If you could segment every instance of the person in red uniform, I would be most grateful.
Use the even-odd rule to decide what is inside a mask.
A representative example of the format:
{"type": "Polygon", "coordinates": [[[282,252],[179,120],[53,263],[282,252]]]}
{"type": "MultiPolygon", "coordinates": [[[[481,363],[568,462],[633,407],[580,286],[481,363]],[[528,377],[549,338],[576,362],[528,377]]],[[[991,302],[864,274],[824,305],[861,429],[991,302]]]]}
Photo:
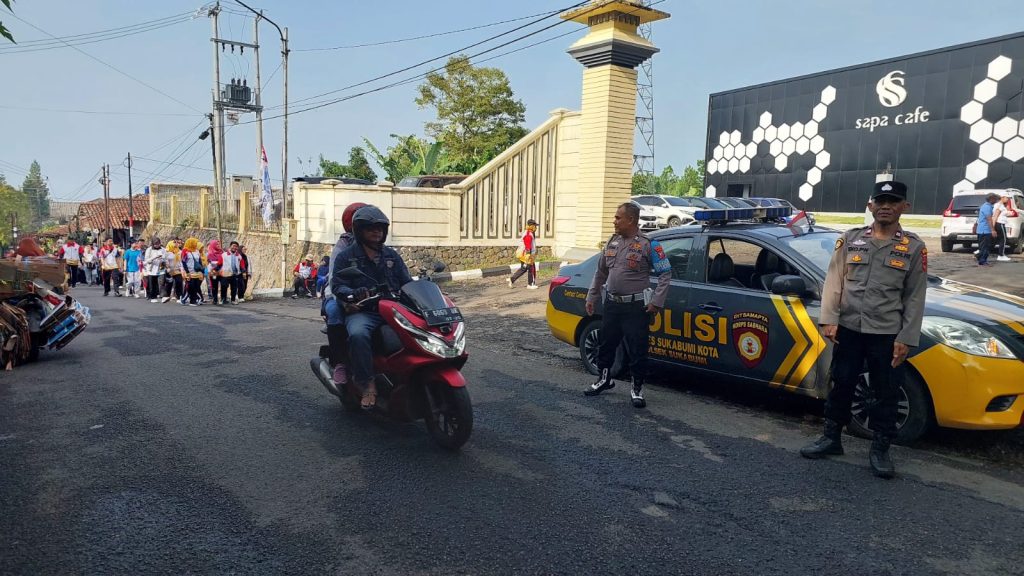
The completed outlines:
{"type": "Polygon", "coordinates": [[[317,268],[312,254],[307,254],[304,259],[297,264],[293,270],[293,293],[292,298],[295,299],[303,295],[307,296],[311,298],[315,297],[312,288],[314,285],[317,273],[317,268]]]}
{"type": "Polygon", "coordinates": [[[535,235],[539,224],[534,219],[529,219],[525,230],[521,238],[522,243],[522,247],[517,250],[517,257],[520,261],[520,269],[515,272],[508,280],[509,287],[513,286],[515,281],[525,273],[528,275],[528,289],[537,289],[536,280],[536,265],[535,260],[538,249],[537,248],[535,235]]]}

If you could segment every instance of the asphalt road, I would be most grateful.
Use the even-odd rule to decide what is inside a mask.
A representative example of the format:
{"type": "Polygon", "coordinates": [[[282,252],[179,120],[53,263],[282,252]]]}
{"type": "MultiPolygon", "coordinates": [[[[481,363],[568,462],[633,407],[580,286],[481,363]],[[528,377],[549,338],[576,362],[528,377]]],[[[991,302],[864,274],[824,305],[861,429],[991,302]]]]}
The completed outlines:
{"type": "Polygon", "coordinates": [[[811,463],[796,452],[819,429],[814,407],[780,408],[776,401],[743,401],[733,394],[668,383],[650,388],[648,410],[632,409],[624,385],[596,399],[581,396],[590,377],[583,375],[573,349],[551,339],[541,319],[544,291],[508,290],[494,280],[451,286],[469,321],[470,360],[465,369],[475,406],[475,434],[459,455],[437,450],[421,425],[400,425],[345,411],[309,372],[308,360],[322,340],[312,302],[270,301],[225,308],[158,305],[135,299],[104,298],[92,287],[76,293],[94,312],[93,325],[63,352],[43,354],[43,361],[0,376],[0,574],[218,573],[402,574],[1023,574],[1024,552],[1020,546],[1024,512],[1024,471],[1019,467],[939,449],[893,448],[900,476],[891,482],[872,478],[866,464],[867,442],[846,437],[847,456],[811,463]]]}

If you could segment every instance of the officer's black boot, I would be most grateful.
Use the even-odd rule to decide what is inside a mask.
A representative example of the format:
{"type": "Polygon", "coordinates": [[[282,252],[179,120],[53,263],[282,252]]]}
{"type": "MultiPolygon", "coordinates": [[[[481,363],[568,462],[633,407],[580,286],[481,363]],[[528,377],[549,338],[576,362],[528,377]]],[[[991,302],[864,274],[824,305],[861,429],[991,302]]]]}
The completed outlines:
{"type": "Polygon", "coordinates": [[[889,438],[880,436],[876,434],[872,443],[869,454],[869,459],[871,468],[874,475],[881,478],[890,479],[895,476],[895,468],[889,454],[889,450],[891,441],[889,438]]]}
{"type": "Polygon", "coordinates": [[[640,377],[633,377],[633,383],[631,391],[631,399],[632,405],[636,408],[646,408],[646,402],[643,396],[643,391],[644,379],[640,377]]]}
{"type": "Polygon", "coordinates": [[[600,374],[599,379],[583,392],[587,396],[595,396],[606,390],[614,388],[615,384],[610,374],[610,369],[605,368],[600,370],[600,374]]]}
{"type": "Polygon", "coordinates": [[[800,452],[803,457],[811,459],[819,459],[831,455],[842,455],[844,452],[841,441],[842,426],[834,420],[826,419],[825,422],[823,435],[816,441],[802,448],[800,452]]]}

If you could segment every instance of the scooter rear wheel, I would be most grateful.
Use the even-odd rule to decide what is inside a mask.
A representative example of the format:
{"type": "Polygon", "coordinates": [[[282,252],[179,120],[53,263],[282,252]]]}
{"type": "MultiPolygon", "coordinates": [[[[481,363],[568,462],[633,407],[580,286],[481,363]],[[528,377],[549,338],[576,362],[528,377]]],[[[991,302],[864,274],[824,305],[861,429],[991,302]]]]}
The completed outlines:
{"type": "Polygon", "coordinates": [[[425,387],[425,393],[428,411],[425,418],[427,430],[436,443],[447,450],[458,450],[469,438],[473,425],[473,415],[470,397],[467,388],[453,388],[441,383],[435,383],[425,387]]]}

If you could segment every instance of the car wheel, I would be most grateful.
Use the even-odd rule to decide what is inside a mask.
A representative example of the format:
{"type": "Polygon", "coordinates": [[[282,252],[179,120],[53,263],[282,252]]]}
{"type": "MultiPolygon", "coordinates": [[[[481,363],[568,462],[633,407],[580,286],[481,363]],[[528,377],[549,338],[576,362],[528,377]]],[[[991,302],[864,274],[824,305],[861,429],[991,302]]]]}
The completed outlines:
{"type": "MultiPolygon", "coordinates": [[[[587,372],[594,375],[599,374],[597,365],[600,331],[602,324],[601,320],[593,320],[585,327],[578,340],[581,360],[587,372]]],[[[625,354],[624,345],[620,345],[616,352],[616,356],[612,368],[612,376],[616,378],[623,377],[625,370],[625,354]]]]}
{"type": "Polygon", "coordinates": [[[952,252],[954,245],[953,238],[941,238],[941,248],[942,252],[952,252]]]}
{"type": "Polygon", "coordinates": [[[1012,254],[1020,254],[1024,253],[1024,232],[1021,235],[1013,245],[1011,251],[1012,254]]]}
{"type": "Polygon", "coordinates": [[[668,219],[667,223],[669,227],[674,227],[679,226],[682,222],[682,220],[677,216],[672,216],[668,219]]]}
{"type": "MultiPolygon", "coordinates": [[[[903,386],[898,393],[897,426],[897,435],[894,441],[900,444],[908,444],[914,442],[927,432],[933,422],[933,409],[931,400],[924,383],[917,374],[907,368],[903,386]]],[[[869,383],[869,374],[863,373],[856,387],[851,410],[852,416],[849,429],[852,434],[865,438],[872,438],[873,434],[870,428],[870,411],[876,402],[874,395],[869,383]]]]}

